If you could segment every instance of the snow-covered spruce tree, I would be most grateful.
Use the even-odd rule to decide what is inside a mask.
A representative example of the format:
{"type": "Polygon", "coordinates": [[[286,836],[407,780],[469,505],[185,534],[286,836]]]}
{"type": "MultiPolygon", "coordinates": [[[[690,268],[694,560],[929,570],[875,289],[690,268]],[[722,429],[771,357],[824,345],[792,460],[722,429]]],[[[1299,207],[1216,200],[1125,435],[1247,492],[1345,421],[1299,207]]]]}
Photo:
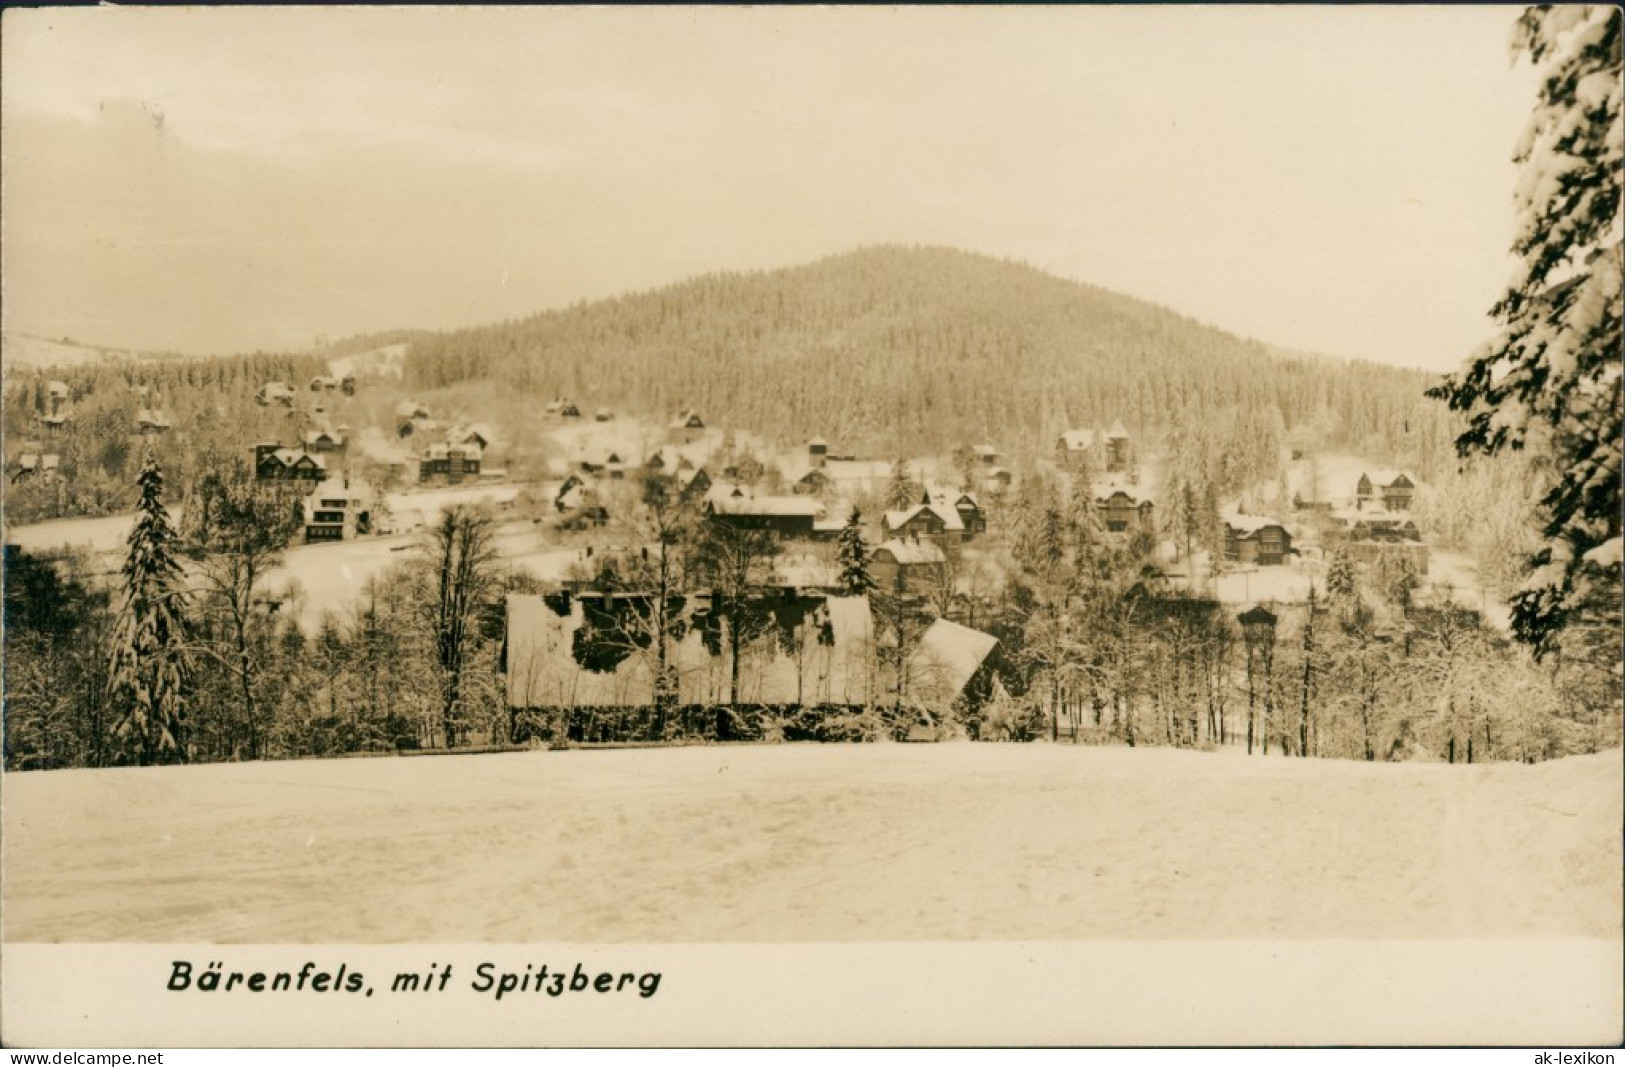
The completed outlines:
{"type": "Polygon", "coordinates": [[[1621,555],[1621,367],[1622,363],[1621,168],[1625,142],[1621,121],[1621,10],[1600,4],[1529,8],[1517,22],[1512,40],[1514,59],[1526,54],[1543,74],[1537,107],[1513,157],[1523,170],[1514,196],[1519,232],[1512,249],[1521,261],[1515,280],[1491,312],[1501,324],[1501,334],[1471,357],[1466,366],[1428,394],[1467,414],[1468,428],[1456,441],[1459,454],[1524,449],[1549,458],[1553,480],[1539,506],[1543,540],[1530,561],[1530,575],[1511,599],[1514,632],[1540,656],[1552,650],[1602,589],[1606,600],[1618,602],[1621,555]]]}
{"type": "Polygon", "coordinates": [[[1338,547],[1332,554],[1327,565],[1326,584],[1328,596],[1335,604],[1343,604],[1352,599],[1356,591],[1358,582],[1354,561],[1346,548],[1338,547]]]}
{"type": "Polygon", "coordinates": [[[885,492],[885,507],[890,510],[903,510],[918,502],[922,493],[922,488],[913,476],[906,459],[900,458],[894,462],[891,470],[889,483],[885,492]]]}
{"type": "Polygon", "coordinates": [[[187,602],[182,571],[176,555],[176,534],[163,503],[163,476],[149,446],[138,482],[140,496],[123,571],[125,588],[111,647],[109,691],[117,762],[143,764],[183,762],[187,759],[185,693],[190,671],[185,647],[187,602]]]}
{"type": "Polygon", "coordinates": [[[839,536],[837,559],[839,570],[838,583],[844,595],[853,596],[864,596],[872,592],[876,585],[868,570],[868,549],[862,531],[860,509],[854,508],[839,536]]]}

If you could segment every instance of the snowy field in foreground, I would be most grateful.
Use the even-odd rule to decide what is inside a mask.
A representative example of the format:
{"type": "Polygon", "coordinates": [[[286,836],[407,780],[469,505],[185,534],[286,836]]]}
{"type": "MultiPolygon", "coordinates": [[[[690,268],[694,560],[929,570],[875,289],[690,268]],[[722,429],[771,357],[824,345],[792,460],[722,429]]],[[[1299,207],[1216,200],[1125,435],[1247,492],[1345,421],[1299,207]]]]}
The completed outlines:
{"type": "Polygon", "coordinates": [[[1531,766],[1374,765],[1159,750],[961,743],[937,745],[755,746],[368,759],[11,774],[4,779],[5,939],[13,941],[760,941],[1113,938],[1620,937],[1622,767],[1619,751],[1531,766]]]}

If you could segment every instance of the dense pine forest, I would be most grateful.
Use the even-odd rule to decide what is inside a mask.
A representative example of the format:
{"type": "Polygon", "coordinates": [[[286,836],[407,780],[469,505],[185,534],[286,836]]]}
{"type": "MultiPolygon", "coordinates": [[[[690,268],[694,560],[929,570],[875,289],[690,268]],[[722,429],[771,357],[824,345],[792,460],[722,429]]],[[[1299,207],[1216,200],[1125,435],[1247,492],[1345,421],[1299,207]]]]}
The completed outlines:
{"type": "Polygon", "coordinates": [[[1412,466],[1426,479],[1453,462],[1449,414],[1422,395],[1435,376],[1366,363],[1284,356],[1148,303],[1049,275],[1030,266],[947,249],[875,247],[792,268],[762,273],[709,275],[657,290],[574,306],[499,325],[421,337],[408,349],[408,381],[423,390],[488,379],[536,397],[559,395],[658,413],[693,407],[713,419],[791,445],[820,434],[843,448],[884,455],[940,453],[969,440],[994,439],[1006,453],[1049,450],[1062,429],[1122,421],[1138,438],[1158,437],[1174,422],[1215,425],[1240,418],[1278,434],[1299,426],[1319,426],[1323,445],[1352,448],[1377,460],[1412,466]]]}

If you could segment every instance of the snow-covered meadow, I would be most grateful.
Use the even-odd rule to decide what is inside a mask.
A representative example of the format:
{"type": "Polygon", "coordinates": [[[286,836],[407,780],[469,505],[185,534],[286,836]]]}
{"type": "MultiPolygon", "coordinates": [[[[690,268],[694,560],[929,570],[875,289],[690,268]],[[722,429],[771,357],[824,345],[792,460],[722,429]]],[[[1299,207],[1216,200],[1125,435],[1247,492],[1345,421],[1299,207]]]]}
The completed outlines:
{"type": "Polygon", "coordinates": [[[412,942],[841,941],[1207,938],[1472,938],[1621,936],[1621,759],[1618,751],[1536,765],[1370,764],[1166,750],[960,743],[933,745],[800,745],[549,752],[20,773],[5,776],[6,941],[412,942]]]}

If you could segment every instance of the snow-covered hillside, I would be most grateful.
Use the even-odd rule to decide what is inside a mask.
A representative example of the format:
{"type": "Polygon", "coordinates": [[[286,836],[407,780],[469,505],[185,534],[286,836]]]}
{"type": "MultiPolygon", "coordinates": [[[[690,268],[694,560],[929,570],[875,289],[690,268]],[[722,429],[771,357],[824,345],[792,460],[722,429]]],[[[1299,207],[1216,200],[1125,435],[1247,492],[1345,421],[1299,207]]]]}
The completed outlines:
{"type": "Polygon", "coordinates": [[[940,745],[758,746],[367,759],[12,774],[5,779],[5,930],[8,941],[430,942],[475,941],[885,941],[931,939],[1619,937],[1621,933],[1621,763],[1619,751],[1537,765],[1382,765],[1159,750],[961,743],[940,745]]]}

